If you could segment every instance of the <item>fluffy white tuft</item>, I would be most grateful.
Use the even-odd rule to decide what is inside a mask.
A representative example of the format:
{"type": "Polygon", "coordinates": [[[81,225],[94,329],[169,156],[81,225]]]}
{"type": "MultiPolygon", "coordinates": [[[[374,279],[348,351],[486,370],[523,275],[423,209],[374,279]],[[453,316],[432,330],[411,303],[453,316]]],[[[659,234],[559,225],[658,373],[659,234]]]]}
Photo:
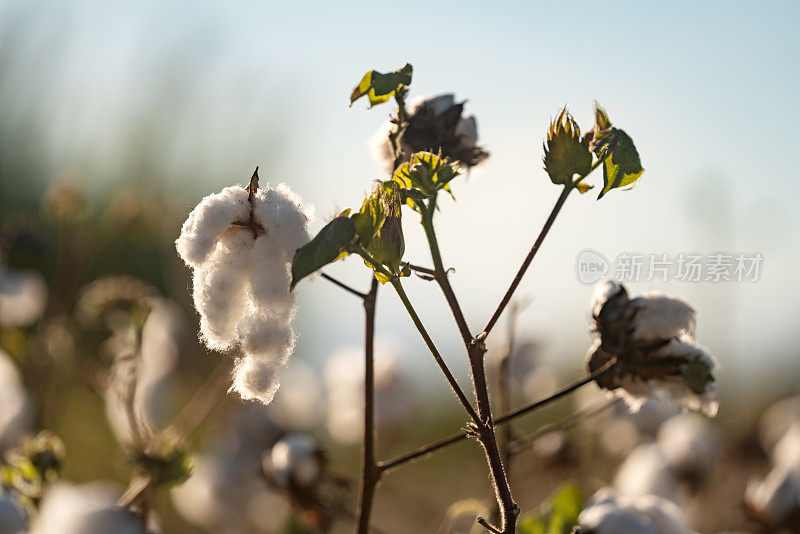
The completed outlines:
{"type": "Polygon", "coordinates": [[[176,247],[181,258],[190,266],[195,267],[204,262],[215,248],[218,240],[222,234],[228,230],[234,221],[248,221],[250,208],[247,191],[240,186],[232,186],[224,189],[219,193],[206,196],[192,211],[183,225],[180,237],[176,241],[176,247]]]}
{"type": "Polygon", "coordinates": [[[671,502],[653,495],[637,496],[619,496],[611,488],[602,488],[589,501],[579,517],[579,524],[584,532],[595,534],[694,534],[686,524],[686,520],[678,506],[671,502]]]}
{"type": "Polygon", "coordinates": [[[80,486],[58,483],[50,488],[45,495],[31,529],[30,534],[126,534],[145,534],[145,529],[140,518],[130,511],[116,504],[117,494],[111,487],[97,483],[80,486]]]}
{"type": "Polygon", "coordinates": [[[670,297],[656,292],[651,292],[635,299],[637,311],[633,321],[633,337],[642,340],[659,340],[682,336],[693,337],[696,323],[696,314],[694,308],[682,299],[670,297]]]}
{"type": "Polygon", "coordinates": [[[307,229],[309,223],[313,217],[313,208],[307,204],[285,184],[281,183],[277,187],[260,189],[255,196],[254,216],[256,221],[261,224],[283,249],[287,259],[290,263],[296,250],[306,244],[309,240],[309,235],[307,229]]]}
{"type": "Polygon", "coordinates": [[[247,357],[238,361],[234,372],[233,389],[245,400],[257,400],[266,405],[272,401],[279,388],[277,373],[277,368],[273,365],[251,357],[247,357]]]}

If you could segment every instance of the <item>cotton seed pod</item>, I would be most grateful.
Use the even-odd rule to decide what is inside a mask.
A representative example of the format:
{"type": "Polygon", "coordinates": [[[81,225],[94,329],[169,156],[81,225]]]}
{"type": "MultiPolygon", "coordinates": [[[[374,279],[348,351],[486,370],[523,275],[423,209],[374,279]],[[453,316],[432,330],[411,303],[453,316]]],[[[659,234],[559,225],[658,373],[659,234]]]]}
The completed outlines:
{"type": "Polygon", "coordinates": [[[566,185],[571,183],[574,175],[584,176],[591,170],[592,160],[592,155],[588,147],[582,140],[579,127],[565,107],[550,125],[546,141],[543,146],[544,150],[544,167],[553,183],[566,185]]]}

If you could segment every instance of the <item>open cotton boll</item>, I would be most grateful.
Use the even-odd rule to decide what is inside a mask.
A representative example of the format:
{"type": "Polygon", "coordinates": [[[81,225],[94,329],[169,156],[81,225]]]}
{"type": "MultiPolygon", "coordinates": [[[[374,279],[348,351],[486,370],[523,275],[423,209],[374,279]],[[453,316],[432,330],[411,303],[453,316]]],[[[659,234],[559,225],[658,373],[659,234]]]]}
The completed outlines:
{"type": "Polygon", "coordinates": [[[204,262],[215,248],[220,236],[228,230],[233,222],[240,221],[245,221],[249,220],[250,206],[248,199],[248,192],[240,186],[231,186],[224,189],[219,193],[209,195],[203,198],[190,214],[183,225],[180,237],[175,241],[177,250],[181,258],[190,266],[195,267],[204,262]]]}
{"type": "Polygon", "coordinates": [[[28,326],[39,320],[44,312],[47,302],[48,291],[44,277],[40,273],[31,270],[25,271],[17,271],[0,264],[0,325],[22,327],[28,326]]]}
{"type": "Polygon", "coordinates": [[[21,375],[10,357],[0,348],[0,452],[17,445],[21,437],[30,430],[33,422],[33,409],[30,398],[23,385],[21,375]]]}
{"type": "Polygon", "coordinates": [[[251,359],[255,359],[276,366],[282,366],[294,349],[294,334],[288,317],[276,316],[252,307],[237,326],[236,332],[241,344],[242,351],[251,359]]]}
{"type": "Polygon", "coordinates": [[[579,524],[584,534],[693,534],[692,530],[688,527],[681,511],[674,503],[653,495],[637,496],[618,495],[608,488],[602,488],[591,498],[579,517],[579,524]]]}
{"type": "Polygon", "coordinates": [[[223,351],[228,350],[236,341],[235,332],[237,323],[244,313],[247,301],[247,287],[250,274],[253,240],[248,230],[232,229],[222,235],[216,249],[208,261],[194,270],[194,304],[201,316],[201,337],[210,349],[223,351]]]}
{"type": "Polygon", "coordinates": [[[296,300],[295,295],[289,289],[291,281],[290,263],[292,259],[286,255],[271,232],[266,235],[258,236],[253,245],[253,258],[250,279],[250,293],[254,302],[263,310],[271,310],[274,315],[291,317],[296,300]]]}
{"type": "Polygon", "coordinates": [[[696,324],[696,313],[693,307],[683,300],[671,297],[656,292],[652,292],[632,300],[630,305],[635,305],[637,310],[633,320],[633,336],[638,339],[645,340],[661,340],[684,335],[693,336],[696,324]]]}
{"type": "Polygon", "coordinates": [[[645,443],[635,447],[618,469],[614,483],[615,488],[623,495],[656,495],[673,501],[678,498],[679,483],[675,475],[670,468],[666,458],[659,446],[654,443],[645,443]]]}
{"type": "Polygon", "coordinates": [[[276,188],[269,187],[258,190],[255,196],[254,211],[255,220],[263,226],[269,236],[273,237],[284,250],[287,261],[291,261],[297,249],[306,244],[310,239],[308,232],[308,225],[313,217],[313,208],[307,204],[285,184],[281,183],[276,188]]]}
{"type": "Polygon", "coordinates": [[[46,492],[29,534],[145,534],[145,529],[140,518],[125,508],[116,505],[117,493],[112,487],[101,483],[93,483],[80,486],[63,483],[57,483],[46,492]]]}
{"type": "Polygon", "coordinates": [[[0,534],[22,534],[27,522],[27,513],[25,509],[9,491],[5,489],[0,489],[0,534]]]}
{"type": "Polygon", "coordinates": [[[701,476],[706,474],[713,466],[718,455],[720,447],[720,440],[718,434],[707,419],[691,412],[674,416],[665,422],[660,428],[658,434],[658,444],[668,463],[675,471],[682,475],[701,476]]]}
{"type": "Polygon", "coordinates": [[[243,400],[257,400],[267,405],[272,401],[280,386],[277,375],[277,370],[274,364],[264,362],[251,356],[238,360],[234,373],[233,389],[240,395],[243,400]]]}

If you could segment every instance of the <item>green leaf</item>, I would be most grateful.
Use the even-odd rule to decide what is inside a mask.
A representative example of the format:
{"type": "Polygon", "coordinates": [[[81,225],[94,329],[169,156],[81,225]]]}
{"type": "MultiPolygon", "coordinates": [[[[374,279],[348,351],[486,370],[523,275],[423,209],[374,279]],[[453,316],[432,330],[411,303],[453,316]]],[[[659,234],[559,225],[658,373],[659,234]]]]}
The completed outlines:
{"type": "Polygon", "coordinates": [[[604,148],[606,155],[603,166],[604,187],[598,196],[598,200],[612,189],[635,185],[643,172],[639,156],[632,139],[622,130],[612,127],[608,145],[604,148]]]}
{"type": "Polygon", "coordinates": [[[378,230],[381,226],[384,220],[385,216],[384,202],[382,196],[382,187],[377,187],[373,192],[366,197],[359,212],[350,216],[354,223],[359,243],[365,247],[369,246],[378,230]]]}
{"type": "Polygon", "coordinates": [[[324,227],[320,231],[310,242],[296,251],[292,265],[292,279],[290,290],[294,288],[300,280],[324,266],[337,260],[344,247],[351,244],[356,234],[356,228],[354,223],[350,218],[341,216],[334,219],[324,227]]]}
{"type": "Polygon", "coordinates": [[[351,105],[362,96],[367,95],[370,102],[370,107],[387,101],[399,90],[405,86],[410,85],[412,77],[412,68],[411,64],[407,63],[404,67],[395,71],[384,74],[373,70],[366,73],[360,82],[353,90],[351,94],[350,101],[351,105]]]}
{"type": "Polygon", "coordinates": [[[577,523],[579,514],[583,507],[583,495],[580,489],[572,484],[567,484],[560,487],[550,501],[546,503],[533,513],[522,518],[519,524],[519,531],[523,534],[569,534],[577,523]]]}

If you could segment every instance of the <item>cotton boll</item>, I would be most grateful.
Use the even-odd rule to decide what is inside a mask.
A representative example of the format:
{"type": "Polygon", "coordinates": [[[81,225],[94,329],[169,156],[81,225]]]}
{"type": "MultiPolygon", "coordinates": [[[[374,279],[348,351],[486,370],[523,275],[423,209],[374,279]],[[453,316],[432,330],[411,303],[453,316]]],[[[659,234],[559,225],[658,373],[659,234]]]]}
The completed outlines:
{"type": "Polygon", "coordinates": [[[686,475],[703,476],[710,470],[718,456],[720,445],[719,436],[708,420],[697,414],[688,413],[675,416],[664,423],[658,431],[658,444],[668,463],[676,472],[686,475]]]}
{"type": "Polygon", "coordinates": [[[270,310],[274,315],[286,317],[286,321],[290,319],[295,305],[295,294],[289,291],[291,280],[290,264],[291,258],[287,257],[274,236],[274,231],[266,235],[258,236],[253,245],[253,260],[250,278],[250,291],[253,300],[262,311],[270,310]]]}
{"type": "Polygon", "coordinates": [[[594,289],[593,294],[590,300],[592,312],[593,316],[597,317],[603,307],[609,299],[623,292],[627,303],[627,293],[623,287],[617,281],[610,279],[606,279],[597,283],[594,289]]]}
{"type": "Polygon", "coordinates": [[[126,534],[146,534],[141,519],[128,510],[116,505],[117,494],[110,486],[95,483],[81,486],[59,483],[50,488],[45,495],[31,529],[31,534],[126,534]]]}
{"type": "Polygon", "coordinates": [[[219,193],[206,196],[193,210],[183,225],[180,237],[176,241],[176,247],[180,256],[189,266],[196,267],[203,263],[214,250],[221,235],[229,229],[232,223],[237,221],[241,222],[249,220],[250,206],[248,199],[248,192],[240,186],[232,186],[224,189],[219,193]]]}
{"type": "Polygon", "coordinates": [[[222,235],[216,249],[207,262],[195,269],[194,276],[194,299],[195,307],[201,315],[201,336],[209,348],[222,351],[227,350],[236,342],[235,331],[236,325],[246,309],[247,297],[246,289],[249,279],[251,264],[251,256],[253,241],[252,236],[247,230],[231,229],[222,235]]]}
{"type": "Polygon", "coordinates": [[[589,501],[579,517],[579,524],[585,534],[693,534],[687,525],[681,511],[674,503],[653,495],[636,496],[618,495],[607,487],[598,491],[589,501]]]}
{"type": "Polygon", "coordinates": [[[315,441],[307,434],[294,433],[285,436],[274,445],[271,450],[264,458],[263,467],[268,476],[280,487],[286,489],[295,486],[302,488],[310,488],[317,484],[322,473],[322,465],[321,452],[315,441]]]}
{"type": "Polygon", "coordinates": [[[266,405],[270,403],[279,389],[279,385],[276,368],[273,365],[251,357],[247,357],[242,359],[238,362],[234,371],[234,380],[232,389],[239,393],[243,400],[257,400],[266,405]]]}
{"type": "Polygon", "coordinates": [[[696,324],[696,314],[694,309],[686,302],[680,299],[671,297],[656,292],[652,292],[632,300],[631,305],[635,306],[637,310],[633,320],[633,337],[642,340],[661,340],[684,335],[693,336],[696,324]]]}
{"type": "Polygon", "coordinates": [[[632,451],[618,469],[614,485],[621,495],[657,495],[670,500],[676,500],[678,496],[678,480],[670,468],[666,458],[658,445],[654,443],[646,443],[638,446],[632,451]]]}
{"type": "Polygon", "coordinates": [[[748,484],[745,492],[744,499],[749,512],[761,523],[773,526],[781,525],[792,517],[800,513],[800,478],[797,473],[788,470],[782,467],[775,467],[763,481],[753,480],[748,484]]]}
{"type": "Polygon", "coordinates": [[[39,320],[44,312],[47,302],[48,292],[44,277],[40,273],[31,270],[25,271],[18,271],[10,269],[0,263],[0,325],[22,327],[29,326],[39,320]]]}
{"type": "Polygon", "coordinates": [[[237,338],[241,340],[242,351],[250,358],[279,367],[284,364],[294,348],[294,334],[287,317],[277,317],[263,312],[252,308],[236,327],[237,338]]]}
{"type": "Polygon", "coordinates": [[[0,534],[22,534],[27,522],[27,513],[25,509],[14,497],[10,492],[4,489],[0,489],[0,534]]]}
{"type": "Polygon", "coordinates": [[[692,534],[692,532],[685,523],[685,520],[679,507],[674,503],[653,495],[647,495],[635,498],[621,497],[620,502],[629,509],[633,508],[638,512],[650,520],[651,525],[655,527],[655,531],[659,534],[692,534]]]}
{"type": "Polygon", "coordinates": [[[0,452],[16,445],[24,434],[30,431],[33,421],[33,409],[30,398],[23,385],[20,373],[10,357],[0,348],[0,452]]]}
{"type": "Polygon", "coordinates": [[[306,244],[309,240],[307,227],[313,216],[313,209],[302,201],[302,199],[285,184],[281,183],[275,188],[270,188],[259,189],[255,198],[254,214],[256,221],[262,225],[269,236],[273,237],[283,249],[287,261],[291,261],[296,250],[306,244]]]}
{"type": "Polygon", "coordinates": [[[435,115],[440,115],[455,104],[455,99],[453,94],[443,94],[441,95],[420,95],[415,97],[410,100],[407,106],[407,112],[410,114],[415,114],[424,106],[428,106],[435,115]]]}
{"type": "Polygon", "coordinates": [[[646,518],[627,510],[625,510],[614,504],[602,504],[585,508],[579,515],[579,523],[582,534],[660,534],[646,518]]]}

